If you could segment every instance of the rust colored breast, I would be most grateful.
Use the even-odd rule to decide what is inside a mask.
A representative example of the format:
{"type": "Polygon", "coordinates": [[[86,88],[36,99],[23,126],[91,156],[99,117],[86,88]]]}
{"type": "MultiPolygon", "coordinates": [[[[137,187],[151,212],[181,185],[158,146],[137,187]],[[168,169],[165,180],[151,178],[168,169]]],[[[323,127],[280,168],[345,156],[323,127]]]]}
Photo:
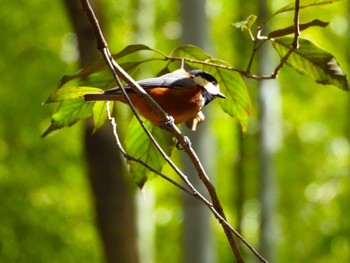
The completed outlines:
{"type": "MultiPolygon", "coordinates": [[[[166,112],[174,118],[176,124],[184,122],[195,115],[200,111],[203,106],[201,91],[201,87],[197,86],[192,88],[155,88],[145,89],[148,93],[163,109],[166,112]]],[[[130,93],[129,95],[134,105],[143,116],[147,119],[153,123],[151,124],[158,126],[162,118],[151,108],[146,101],[136,94],[130,93]]],[[[124,99],[120,97],[119,101],[126,103],[124,99]]]]}

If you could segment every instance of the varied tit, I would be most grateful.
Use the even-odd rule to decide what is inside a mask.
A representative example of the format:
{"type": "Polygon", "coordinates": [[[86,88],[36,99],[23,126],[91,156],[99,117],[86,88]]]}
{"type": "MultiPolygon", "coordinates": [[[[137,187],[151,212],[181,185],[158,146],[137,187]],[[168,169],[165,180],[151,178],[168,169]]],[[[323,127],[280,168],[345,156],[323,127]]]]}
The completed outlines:
{"type": "MultiPolygon", "coordinates": [[[[185,123],[190,129],[195,130],[197,125],[204,120],[204,116],[201,111],[203,107],[217,97],[226,99],[225,95],[220,92],[218,83],[214,76],[207,72],[200,70],[195,70],[187,71],[180,69],[156,78],[152,78],[138,81],[137,82],[161,107],[166,112],[174,118],[175,124],[185,123]]],[[[162,120],[160,115],[154,111],[152,107],[139,95],[131,89],[129,85],[123,86],[135,107],[140,113],[154,125],[159,126],[162,120]]],[[[103,93],[85,94],[83,98],[87,101],[109,101],[116,100],[127,103],[119,87],[104,91],[103,93]]]]}

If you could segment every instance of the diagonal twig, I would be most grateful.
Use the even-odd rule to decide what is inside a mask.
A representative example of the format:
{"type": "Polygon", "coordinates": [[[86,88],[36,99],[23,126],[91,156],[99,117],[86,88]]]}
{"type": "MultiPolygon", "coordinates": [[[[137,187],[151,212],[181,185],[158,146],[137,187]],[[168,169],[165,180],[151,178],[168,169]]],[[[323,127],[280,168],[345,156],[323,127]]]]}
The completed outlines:
{"type": "MultiPolygon", "coordinates": [[[[213,205],[216,211],[225,219],[225,215],[222,208],[214,187],[205,172],[187,137],[183,136],[179,129],[175,125],[171,117],[140,87],[113,59],[109,50],[106,42],[100,29],[98,21],[90,5],[88,0],[81,0],[83,8],[87,15],[90,22],[93,26],[97,41],[98,42],[97,47],[101,52],[107,64],[111,70],[115,79],[122,91],[124,95],[131,107],[132,104],[121,84],[119,78],[120,77],[132,88],[149,103],[152,107],[163,119],[167,126],[167,129],[172,133],[188,154],[194,165],[200,178],[204,183],[213,201],[213,205]]],[[[243,262],[243,260],[233,237],[232,230],[220,221],[232,249],[238,262],[243,262]]],[[[162,149],[157,147],[156,141],[150,136],[151,140],[156,146],[158,150],[162,153],[162,149]]],[[[150,134],[141,121],[141,125],[148,135],[150,134]]],[[[170,161],[169,157],[162,155],[166,160],[170,161]]],[[[176,166],[175,167],[176,172],[180,172],[176,166]]],[[[187,176],[183,176],[182,179],[186,180],[187,176]]],[[[135,109],[132,110],[136,113],[135,109]]]]}
{"type": "MultiPolygon", "coordinates": [[[[241,236],[227,223],[225,215],[215,189],[204,170],[202,165],[191,145],[187,137],[183,136],[179,129],[175,125],[172,118],[129,76],[114,60],[110,53],[106,42],[101,31],[97,20],[89,4],[88,0],[81,0],[83,6],[92,25],[96,35],[98,49],[102,52],[104,59],[111,70],[116,81],[121,89],[123,94],[140,123],[142,127],[165,159],[179,175],[189,188],[193,192],[185,191],[205,204],[209,208],[219,221],[222,226],[238,262],[243,262],[243,261],[232,234],[233,233],[254,253],[261,262],[267,262],[241,236]],[[150,105],[163,119],[166,124],[167,128],[176,138],[190,158],[197,171],[198,175],[209,192],[212,202],[212,204],[201,195],[191,184],[186,177],[172,162],[169,157],[165,154],[142,122],[137,113],[120,82],[119,77],[123,79],[130,87],[147,101],[150,105]]],[[[298,42],[300,33],[299,16],[299,12],[300,0],[295,0],[294,27],[294,33],[293,46],[281,60],[279,65],[275,69],[273,73],[269,76],[259,76],[253,75],[248,71],[242,71],[229,67],[212,63],[190,60],[182,58],[178,58],[166,57],[166,59],[173,60],[181,59],[183,61],[189,61],[193,63],[207,64],[227,69],[236,71],[247,77],[258,79],[273,79],[277,77],[278,73],[289,57],[298,47],[298,42]]],[[[126,158],[132,158],[124,152],[126,158]]]]}

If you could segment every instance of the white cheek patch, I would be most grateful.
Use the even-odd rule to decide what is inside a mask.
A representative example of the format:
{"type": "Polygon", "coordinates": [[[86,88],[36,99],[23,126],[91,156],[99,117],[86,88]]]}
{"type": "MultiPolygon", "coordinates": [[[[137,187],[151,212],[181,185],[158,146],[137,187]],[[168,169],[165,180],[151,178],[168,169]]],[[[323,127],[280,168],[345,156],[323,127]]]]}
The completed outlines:
{"type": "Polygon", "coordinates": [[[201,77],[196,76],[196,77],[193,78],[194,82],[203,87],[211,94],[214,95],[218,95],[220,92],[218,83],[216,86],[212,83],[208,81],[201,77]]]}
{"type": "Polygon", "coordinates": [[[204,82],[206,82],[204,86],[203,87],[210,93],[214,95],[218,95],[220,92],[219,88],[219,84],[216,85],[216,87],[213,83],[206,81],[204,82]]]}

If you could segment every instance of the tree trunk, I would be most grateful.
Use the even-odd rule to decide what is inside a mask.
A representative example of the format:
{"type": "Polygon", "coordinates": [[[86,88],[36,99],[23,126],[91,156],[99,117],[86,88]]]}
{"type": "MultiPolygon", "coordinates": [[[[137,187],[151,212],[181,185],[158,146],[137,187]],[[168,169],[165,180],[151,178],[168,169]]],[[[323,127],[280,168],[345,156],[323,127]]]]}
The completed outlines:
{"type": "MultiPolygon", "coordinates": [[[[211,263],[215,262],[214,256],[213,241],[210,224],[210,214],[207,208],[191,197],[186,194],[183,195],[184,211],[184,263],[211,263]]],[[[194,44],[204,49],[208,49],[208,20],[205,11],[206,1],[202,0],[195,0],[189,1],[185,0],[181,0],[181,19],[183,31],[181,42],[184,44],[194,44]]],[[[212,157],[215,153],[214,144],[208,130],[208,125],[209,115],[205,113],[207,118],[205,122],[199,127],[195,134],[188,131],[187,133],[201,161],[210,175],[214,175],[210,170],[212,161],[212,157]]],[[[184,158],[184,171],[190,180],[197,189],[205,193],[204,188],[191,162],[186,158],[184,158]]]]}
{"type": "Polygon", "coordinates": [[[136,247],[136,234],[134,208],[134,198],[131,190],[130,179],[125,176],[125,170],[119,153],[114,143],[114,138],[111,132],[111,127],[105,126],[93,136],[91,136],[92,128],[88,127],[85,134],[85,148],[88,167],[88,172],[92,190],[95,200],[95,204],[98,228],[102,241],[106,258],[106,262],[111,263],[122,262],[120,263],[138,262],[136,247]]]}
{"type": "MultiPolygon", "coordinates": [[[[278,81],[273,80],[259,81],[258,94],[258,101],[260,113],[259,125],[260,129],[259,152],[260,172],[259,187],[260,185],[259,197],[261,206],[260,223],[260,251],[265,258],[271,262],[275,262],[275,253],[274,246],[277,222],[276,218],[277,188],[276,184],[274,159],[275,153],[279,148],[281,143],[281,99],[278,81]]],[[[260,74],[269,74],[274,70],[273,65],[276,65],[271,58],[271,50],[266,48],[260,51],[259,64],[260,74]]],[[[267,0],[261,0],[259,13],[261,17],[267,17],[267,0]]]]}
{"type": "MultiPolygon", "coordinates": [[[[136,250],[136,233],[134,215],[134,202],[129,180],[125,175],[125,169],[120,155],[115,145],[111,127],[106,126],[92,136],[92,124],[88,122],[85,132],[85,153],[87,162],[88,176],[92,191],[95,203],[97,226],[102,242],[106,262],[138,263],[138,256],[136,250]]],[[[97,59],[98,55],[96,47],[96,42],[89,23],[85,15],[82,11],[79,0],[65,0],[64,2],[70,19],[77,36],[80,60],[82,66],[93,60],[97,59]]],[[[95,11],[100,20],[98,1],[90,1],[95,11]]]]}
{"type": "MultiPolygon", "coordinates": [[[[142,263],[152,263],[156,262],[155,256],[156,254],[155,248],[156,248],[155,240],[156,234],[156,222],[154,214],[156,199],[156,193],[151,183],[146,186],[146,198],[138,193],[136,196],[136,206],[138,217],[137,216],[138,234],[138,241],[139,255],[142,260],[142,263]]],[[[132,2],[135,13],[135,26],[134,43],[141,43],[153,47],[155,44],[154,34],[155,26],[155,20],[157,16],[155,11],[155,0],[134,0],[132,2]]],[[[149,78],[153,73],[151,69],[152,68],[144,67],[138,72],[137,79],[149,78]]],[[[142,57],[142,54],[138,55],[142,57]]]]}

